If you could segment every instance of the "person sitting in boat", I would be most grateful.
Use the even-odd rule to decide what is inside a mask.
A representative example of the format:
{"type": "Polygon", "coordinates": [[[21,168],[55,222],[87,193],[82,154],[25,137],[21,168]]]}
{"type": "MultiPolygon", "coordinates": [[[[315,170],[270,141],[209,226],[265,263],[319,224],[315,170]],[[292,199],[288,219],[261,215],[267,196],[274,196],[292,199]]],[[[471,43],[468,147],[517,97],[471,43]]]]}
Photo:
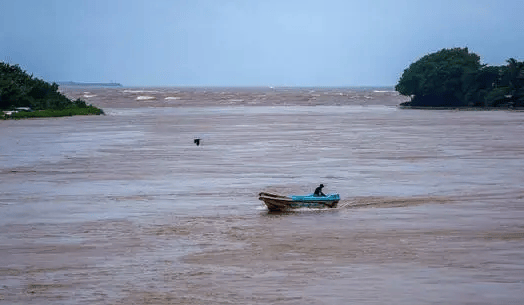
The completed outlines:
{"type": "Polygon", "coordinates": [[[322,192],[322,188],[325,186],[323,184],[319,184],[321,185],[315,189],[314,196],[320,197],[321,196],[327,196],[322,192]]]}

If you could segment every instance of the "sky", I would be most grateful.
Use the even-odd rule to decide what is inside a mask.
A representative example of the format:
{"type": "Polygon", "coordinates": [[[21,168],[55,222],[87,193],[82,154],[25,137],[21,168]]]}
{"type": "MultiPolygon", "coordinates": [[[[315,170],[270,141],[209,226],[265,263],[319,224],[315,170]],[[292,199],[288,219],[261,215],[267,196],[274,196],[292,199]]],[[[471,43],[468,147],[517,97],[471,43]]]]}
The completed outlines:
{"type": "Polygon", "coordinates": [[[432,0],[323,0],[319,1],[297,0],[185,0],[0,0],[0,61],[19,65],[25,70],[46,81],[117,82],[128,86],[394,86],[408,65],[423,56],[443,48],[468,47],[470,51],[479,54],[483,63],[499,66],[511,57],[524,61],[524,0],[432,0]]]}

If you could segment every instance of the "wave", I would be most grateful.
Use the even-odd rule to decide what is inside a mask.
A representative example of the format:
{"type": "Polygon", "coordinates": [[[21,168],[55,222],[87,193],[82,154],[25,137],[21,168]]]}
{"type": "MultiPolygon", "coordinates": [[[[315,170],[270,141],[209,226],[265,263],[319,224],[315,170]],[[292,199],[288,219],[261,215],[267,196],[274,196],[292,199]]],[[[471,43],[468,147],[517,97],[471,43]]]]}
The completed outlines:
{"type": "Polygon", "coordinates": [[[157,93],[160,91],[150,90],[125,90],[121,92],[125,93],[157,93]]]}
{"type": "Polygon", "coordinates": [[[157,97],[149,96],[139,96],[135,99],[138,100],[155,100],[156,98],[157,97]]]}

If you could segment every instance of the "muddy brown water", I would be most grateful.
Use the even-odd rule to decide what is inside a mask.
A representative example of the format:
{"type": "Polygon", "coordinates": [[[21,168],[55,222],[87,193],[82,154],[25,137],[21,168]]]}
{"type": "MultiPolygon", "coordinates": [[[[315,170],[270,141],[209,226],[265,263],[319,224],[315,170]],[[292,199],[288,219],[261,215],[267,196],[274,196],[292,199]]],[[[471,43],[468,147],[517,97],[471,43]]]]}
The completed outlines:
{"type": "Polygon", "coordinates": [[[102,107],[108,115],[51,119],[0,121],[0,290],[0,303],[17,304],[521,304],[524,290],[524,191],[522,174],[524,167],[524,113],[503,111],[439,111],[401,110],[395,107],[403,98],[384,89],[290,88],[64,88],[65,93],[102,107]],[[262,190],[288,194],[311,192],[320,183],[326,184],[325,192],[338,192],[343,199],[338,209],[269,213],[255,195],[262,190]],[[200,147],[193,144],[194,137],[202,138],[200,147]]]}

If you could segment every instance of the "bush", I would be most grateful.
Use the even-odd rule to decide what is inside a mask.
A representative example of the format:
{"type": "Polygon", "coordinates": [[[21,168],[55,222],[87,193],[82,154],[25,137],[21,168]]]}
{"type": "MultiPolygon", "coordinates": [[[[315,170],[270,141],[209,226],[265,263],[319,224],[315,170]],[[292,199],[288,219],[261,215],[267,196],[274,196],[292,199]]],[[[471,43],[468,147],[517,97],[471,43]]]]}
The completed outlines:
{"type": "Polygon", "coordinates": [[[72,101],[58,91],[59,86],[55,83],[49,83],[37,78],[35,78],[24,71],[17,65],[11,65],[0,61],[0,110],[11,110],[20,107],[29,107],[35,110],[47,110],[44,112],[36,112],[32,115],[25,113],[18,113],[13,117],[20,118],[45,116],[46,113],[50,116],[58,116],[84,114],[102,114],[103,111],[95,107],[86,105],[85,101],[79,99],[72,101]],[[81,112],[80,109],[88,109],[81,112]]]}

